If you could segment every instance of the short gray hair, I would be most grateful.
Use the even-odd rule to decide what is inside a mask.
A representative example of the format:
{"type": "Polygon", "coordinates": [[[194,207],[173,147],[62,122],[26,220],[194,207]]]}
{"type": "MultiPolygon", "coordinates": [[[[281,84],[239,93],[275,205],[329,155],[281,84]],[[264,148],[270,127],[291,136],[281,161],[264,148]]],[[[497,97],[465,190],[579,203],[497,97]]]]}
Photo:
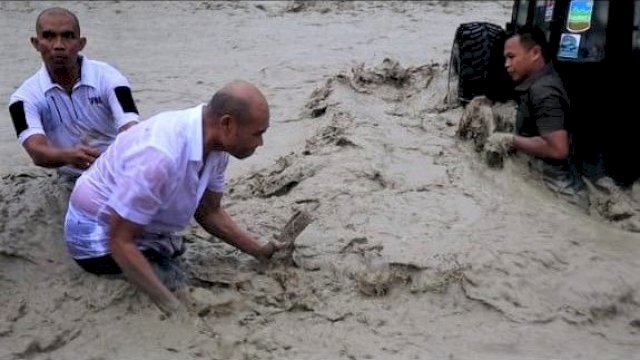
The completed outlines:
{"type": "Polygon", "coordinates": [[[246,100],[232,94],[223,89],[215,93],[208,104],[208,111],[213,114],[217,119],[227,114],[233,116],[241,124],[246,124],[248,121],[250,113],[250,105],[246,100]]]}

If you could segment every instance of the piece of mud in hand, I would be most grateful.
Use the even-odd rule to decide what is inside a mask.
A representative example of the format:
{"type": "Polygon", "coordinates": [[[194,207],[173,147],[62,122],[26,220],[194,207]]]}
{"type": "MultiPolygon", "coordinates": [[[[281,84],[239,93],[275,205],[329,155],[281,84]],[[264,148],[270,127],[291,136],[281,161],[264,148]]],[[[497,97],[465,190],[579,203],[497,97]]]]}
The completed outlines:
{"type": "Polygon", "coordinates": [[[485,160],[487,165],[492,168],[499,169],[503,168],[504,164],[504,159],[503,161],[504,156],[503,154],[497,151],[493,151],[489,150],[490,151],[485,151],[485,160]]]}
{"type": "Polygon", "coordinates": [[[285,244],[284,248],[274,254],[274,260],[283,262],[292,263],[292,256],[295,245],[295,240],[313,220],[311,214],[303,210],[295,213],[286,224],[278,237],[278,241],[285,244]]]}

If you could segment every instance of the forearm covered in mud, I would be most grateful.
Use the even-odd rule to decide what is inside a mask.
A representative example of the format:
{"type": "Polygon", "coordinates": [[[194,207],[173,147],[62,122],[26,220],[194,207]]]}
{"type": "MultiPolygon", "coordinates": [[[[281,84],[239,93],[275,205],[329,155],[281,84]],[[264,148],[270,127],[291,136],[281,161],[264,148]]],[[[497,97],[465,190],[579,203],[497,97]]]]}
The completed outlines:
{"type": "MultiPolygon", "coordinates": [[[[220,206],[222,194],[206,191],[195,214],[196,221],[208,232],[244,252],[257,257],[262,257],[267,256],[265,246],[260,244],[255,237],[240,228],[225,210],[220,206]]],[[[272,248],[270,252],[274,252],[272,248]]]]}
{"type": "Polygon", "coordinates": [[[168,290],[156,275],[148,261],[137,247],[134,240],[135,234],[140,230],[140,226],[121,217],[112,211],[111,220],[111,229],[109,243],[112,256],[121,269],[126,278],[147,294],[162,311],[169,314],[179,306],[179,302],[175,296],[168,290]]]}

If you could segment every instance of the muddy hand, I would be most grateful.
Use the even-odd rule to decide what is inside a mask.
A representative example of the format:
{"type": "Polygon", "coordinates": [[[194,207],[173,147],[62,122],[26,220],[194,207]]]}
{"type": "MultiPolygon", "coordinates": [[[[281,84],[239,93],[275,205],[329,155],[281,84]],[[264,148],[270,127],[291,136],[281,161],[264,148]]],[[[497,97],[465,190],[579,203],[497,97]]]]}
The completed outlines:
{"type": "Polygon", "coordinates": [[[281,250],[287,246],[288,245],[277,241],[268,241],[268,242],[262,245],[260,249],[260,253],[259,256],[264,259],[269,259],[277,252],[281,250]]]}
{"type": "Polygon", "coordinates": [[[85,145],[78,145],[69,150],[69,163],[81,169],[86,169],[91,166],[96,159],[100,156],[100,152],[96,149],[85,145]]]}

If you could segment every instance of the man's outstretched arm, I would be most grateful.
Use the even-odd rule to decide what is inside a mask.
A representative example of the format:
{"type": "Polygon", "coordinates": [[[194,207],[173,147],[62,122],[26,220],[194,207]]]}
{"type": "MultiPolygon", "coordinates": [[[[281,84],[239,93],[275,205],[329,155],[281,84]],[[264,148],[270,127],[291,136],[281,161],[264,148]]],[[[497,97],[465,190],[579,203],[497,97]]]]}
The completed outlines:
{"type": "Polygon", "coordinates": [[[72,165],[80,169],[86,169],[100,156],[100,152],[96,149],[83,144],[70,148],[58,148],[51,145],[45,135],[36,134],[29,137],[23,144],[27,152],[32,159],[35,165],[50,168],[55,168],[67,165],[72,165]]]}
{"type": "Polygon", "coordinates": [[[260,244],[256,238],[247,232],[241,229],[229,215],[221,206],[222,194],[206,190],[195,214],[196,221],[208,232],[246,253],[258,258],[269,258],[277,250],[282,246],[273,242],[269,242],[265,244],[260,244]]]}
{"type": "Polygon", "coordinates": [[[72,165],[80,169],[85,169],[89,167],[101,153],[98,150],[82,144],[69,148],[58,148],[49,143],[48,138],[45,133],[39,111],[36,105],[31,101],[26,100],[19,96],[16,96],[9,107],[11,118],[18,137],[21,141],[23,146],[31,158],[35,165],[50,168],[55,168],[67,165],[72,165]]]}

